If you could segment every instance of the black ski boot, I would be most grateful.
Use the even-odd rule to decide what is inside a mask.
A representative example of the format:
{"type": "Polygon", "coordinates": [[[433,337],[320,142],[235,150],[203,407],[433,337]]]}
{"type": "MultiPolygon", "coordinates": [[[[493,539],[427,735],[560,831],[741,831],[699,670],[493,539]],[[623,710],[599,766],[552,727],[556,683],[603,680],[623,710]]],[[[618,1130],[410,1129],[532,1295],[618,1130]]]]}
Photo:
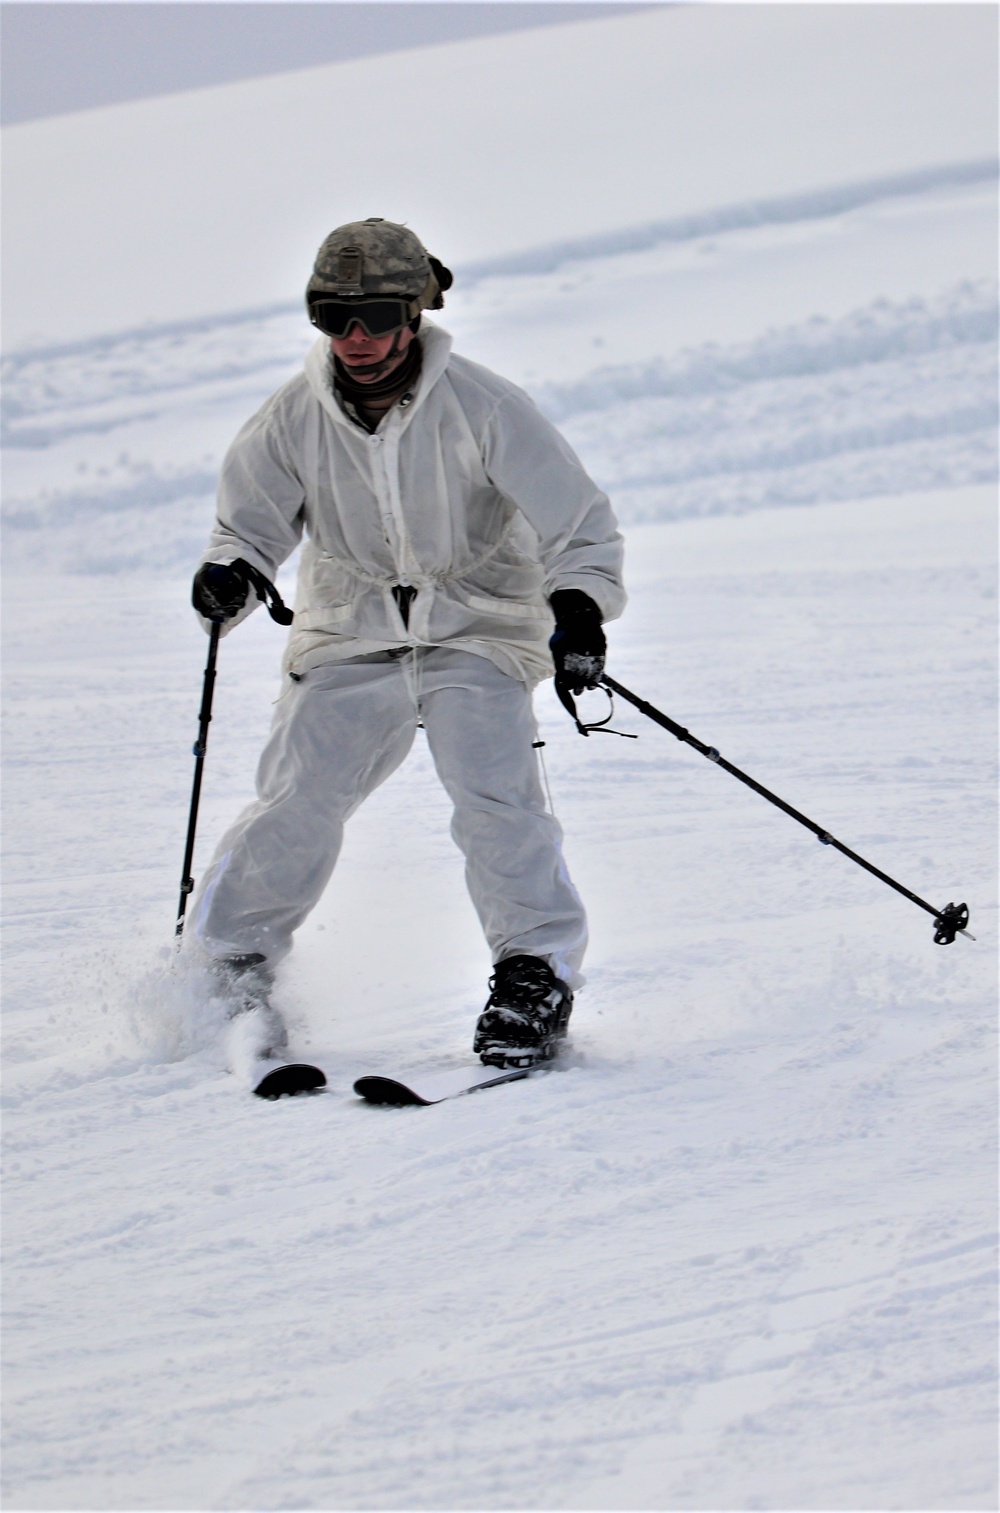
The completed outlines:
{"type": "Polygon", "coordinates": [[[566,1035],[573,1002],[572,994],[544,960],[530,955],[516,955],[498,962],[490,981],[491,994],[477,1024],[473,1048],[485,1065],[504,1067],[530,1066],[553,1058],[566,1035]]]}

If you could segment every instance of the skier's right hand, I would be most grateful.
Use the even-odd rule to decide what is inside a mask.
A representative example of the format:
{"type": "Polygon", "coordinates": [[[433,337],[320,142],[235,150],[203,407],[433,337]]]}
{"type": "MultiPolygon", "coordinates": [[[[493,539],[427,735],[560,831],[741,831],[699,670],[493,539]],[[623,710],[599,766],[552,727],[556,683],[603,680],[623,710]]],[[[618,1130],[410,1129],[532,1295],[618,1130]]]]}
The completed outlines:
{"type": "Polygon", "coordinates": [[[192,589],[192,603],[195,609],[208,620],[221,622],[234,618],[246,603],[250,587],[250,578],[246,564],[240,558],[229,564],[207,563],[202,565],[195,574],[192,589]]]}

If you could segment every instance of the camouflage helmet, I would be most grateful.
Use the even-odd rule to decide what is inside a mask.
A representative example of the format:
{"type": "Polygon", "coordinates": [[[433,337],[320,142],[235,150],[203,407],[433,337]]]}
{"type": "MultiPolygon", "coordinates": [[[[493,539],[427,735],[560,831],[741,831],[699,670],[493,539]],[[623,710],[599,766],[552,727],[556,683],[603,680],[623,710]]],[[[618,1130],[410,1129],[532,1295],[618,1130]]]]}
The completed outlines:
{"type": "Polygon", "coordinates": [[[438,260],[429,255],[415,234],[405,226],[373,216],[364,221],[348,223],[333,230],[320,247],[306,293],[307,306],[318,297],[350,299],[400,297],[411,302],[413,317],[425,309],[440,309],[443,305],[443,291],[452,286],[452,275],[438,260]]]}

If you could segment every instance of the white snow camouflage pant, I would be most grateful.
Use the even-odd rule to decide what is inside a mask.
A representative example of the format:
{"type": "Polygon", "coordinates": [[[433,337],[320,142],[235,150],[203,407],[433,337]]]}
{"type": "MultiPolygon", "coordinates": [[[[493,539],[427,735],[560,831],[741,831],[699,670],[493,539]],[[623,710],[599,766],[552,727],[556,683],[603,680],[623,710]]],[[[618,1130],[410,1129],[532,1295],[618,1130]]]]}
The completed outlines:
{"type": "Polygon", "coordinates": [[[222,838],[195,902],[192,932],[213,957],[261,952],[273,965],[290,950],[293,933],[317,903],[331,875],[341,847],[344,822],[405,759],[421,719],[438,774],[453,803],[452,835],[465,857],[467,886],[495,960],[523,952],[547,959],[558,977],[577,988],[587,936],[585,912],[567,873],[561,850],[562,831],[545,804],[533,744],[538,734],[527,688],[483,657],[443,647],[418,649],[401,657],[380,654],[316,668],[290,684],[279,701],[257,773],[257,797],[222,838]]]}

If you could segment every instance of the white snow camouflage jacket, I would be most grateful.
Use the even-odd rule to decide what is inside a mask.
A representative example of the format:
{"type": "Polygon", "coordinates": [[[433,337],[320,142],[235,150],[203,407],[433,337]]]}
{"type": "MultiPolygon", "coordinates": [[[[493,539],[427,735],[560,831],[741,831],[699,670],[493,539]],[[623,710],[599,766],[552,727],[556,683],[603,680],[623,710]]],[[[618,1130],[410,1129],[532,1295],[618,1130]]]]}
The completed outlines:
{"type": "MultiPolygon", "coordinates": [[[[608,499],[589,478],[572,450],[522,390],[488,370],[451,352],[451,337],[425,320],[421,330],[423,369],[412,397],[402,397],[371,436],[343,412],[329,386],[327,338],[318,339],[306,357],[304,372],[276,392],[239,432],[222,465],[216,523],[203,562],[249,561],[271,579],[305,532],[292,627],[285,658],[285,671],[298,675],[319,664],[409,645],[448,645],[486,656],[507,673],[532,685],[553,672],[547,644],[554,620],[545,598],[557,589],[580,588],[597,603],[605,620],[619,616],[625,601],[621,572],[623,546],[608,499]],[[390,589],[399,583],[417,588],[405,626],[390,589]]],[[[259,602],[252,592],[249,605],[224,628],[238,624],[259,602]]]]}

